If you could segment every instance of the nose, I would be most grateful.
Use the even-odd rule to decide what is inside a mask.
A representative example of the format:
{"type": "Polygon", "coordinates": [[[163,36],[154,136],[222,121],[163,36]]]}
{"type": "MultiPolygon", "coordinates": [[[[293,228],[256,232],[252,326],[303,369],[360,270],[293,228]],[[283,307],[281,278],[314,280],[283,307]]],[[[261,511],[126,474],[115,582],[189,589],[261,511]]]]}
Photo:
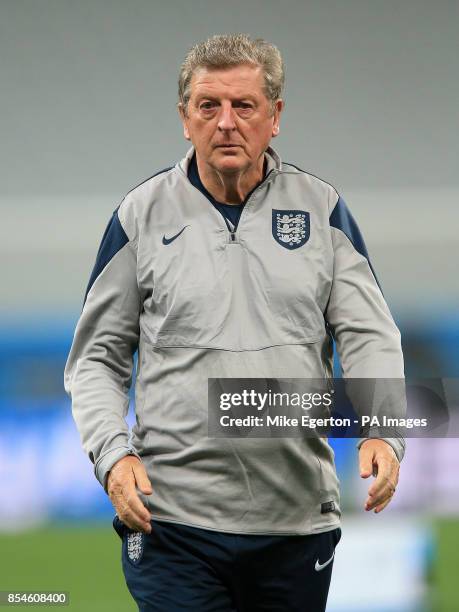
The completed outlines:
{"type": "Polygon", "coordinates": [[[218,128],[223,131],[233,130],[236,128],[236,124],[234,120],[234,109],[233,109],[230,101],[224,101],[221,106],[219,119],[218,122],[218,128]]]}

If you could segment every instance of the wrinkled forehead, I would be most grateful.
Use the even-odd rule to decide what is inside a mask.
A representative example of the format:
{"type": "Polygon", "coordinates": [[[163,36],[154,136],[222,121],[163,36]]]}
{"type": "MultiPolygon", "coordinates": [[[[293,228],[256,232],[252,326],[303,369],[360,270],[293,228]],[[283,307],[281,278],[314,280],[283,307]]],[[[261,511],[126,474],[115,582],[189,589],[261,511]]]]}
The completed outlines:
{"type": "Polygon", "coordinates": [[[190,93],[192,98],[203,95],[207,93],[214,95],[226,95],[230,94],[235,96],[254,95],[264,96],[264,80],[263,69],[259,66],[248,64],[242,64],[223,68],[214,68],[200,67],[195,70],[192,76],[190,84],[190,93]]]}

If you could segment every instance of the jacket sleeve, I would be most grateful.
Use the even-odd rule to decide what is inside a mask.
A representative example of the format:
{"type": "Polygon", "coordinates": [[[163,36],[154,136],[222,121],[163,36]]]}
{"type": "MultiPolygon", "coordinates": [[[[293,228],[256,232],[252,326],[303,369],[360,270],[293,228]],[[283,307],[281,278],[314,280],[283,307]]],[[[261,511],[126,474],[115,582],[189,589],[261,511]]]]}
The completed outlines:
{"type": "Polygon", "coordinates": [[[127,235],[135,233],[120,222],[126,205],[125,199],[114,213],[105,231],[87,289],[83,308],[76,329],[64,373],[65,389],[72,399],[72,412],[85,451],[94,465],[95,475],[107,492],[106,483],[109,470],[121,457],[131,454],[138,456],[130,444],[128,427],[125,419],[129,405],[129,389],[131,384],[134,354],[138,346],[140,303],[136,271],[136,242],[127,235]]]}
{"type": "MultiPolygon", "coordinates": [[[[353,379],[372,378],[403,382],[403,392],[400,394],[401,384],[392,385],[393,392],[391,401],[396,404],[395,413],[399,416],[404,416],[406,405],[404,390],[404,367],[400,333],[392,317],[376,278],[362,236],[356,223],[343,199],[335,194],[336,199],[330,213],[330,227],[334,256],[334,265],[332,287],[325,315],[326,322],[335,340],[341,363],[343,378],[353,379]]],[[[393,447],[399,461],[403,458],[405,450],[405,440],[396,433],[396,437],[382,438],[393,447]]],[[[358,444],[358,449],[362,444],[367,438],[361,438],[358,444]]],[[[370,437],[381,437],[374,434],[370,437]]]]}

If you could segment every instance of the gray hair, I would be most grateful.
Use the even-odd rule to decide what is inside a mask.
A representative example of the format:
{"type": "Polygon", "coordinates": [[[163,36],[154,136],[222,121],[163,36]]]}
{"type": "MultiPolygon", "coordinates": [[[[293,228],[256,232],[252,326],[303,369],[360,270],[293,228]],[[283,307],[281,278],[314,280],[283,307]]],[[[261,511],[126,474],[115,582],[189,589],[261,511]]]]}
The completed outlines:
{"type": "Polygon", "coordinates": [[[180,69],[178,84],[178,92],[179,100],[186,114],[188,103],[191,96],[191,80],[194,72],[199,68],[222,69],[243,64],[247,64],[262,67],[264,74],[264,92],[271,105],[273,112],[275,103],[281,96],[285,80],[283,63],[281,55],[277,47],[261,38],[253,40],[246,34],[226,34],[222,35],[215,35],[193,46],[188,52],[180,69]]]}

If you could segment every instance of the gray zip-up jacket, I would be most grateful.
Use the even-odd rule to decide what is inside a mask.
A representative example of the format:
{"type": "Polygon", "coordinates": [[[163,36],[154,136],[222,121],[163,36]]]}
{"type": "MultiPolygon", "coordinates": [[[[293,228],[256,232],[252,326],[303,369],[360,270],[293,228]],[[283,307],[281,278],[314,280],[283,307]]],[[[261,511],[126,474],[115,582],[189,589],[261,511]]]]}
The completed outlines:
{"type": "MultiPolygon", "coordinates": [[[[230,233],[222,216],[187,178],[193,147],[177,165],[152,177],[131,191],[114,213],[103,237],[65,371],[65,388],[72,398],[72,411],[84,447],[104,488],[110,468],[126,454],[136,454],[144,462],[154,493],[141,496],[154,518],[227,532],[271,534],[305,534],[330,530],[340,524],[339,493],[333,451],[325,438],[274,438],[214,439],[207,436],[207,378],[329,378],[333,376],[333,337],[341,360],[343,376],[351,378],[404,378],[400,336],[371,268],[360,233],[343,200],[331,185],[284,162],[270,146],[266,152],[268,174],[247,200],[235,233],[230,233]],[[136,423],[130,436],[126,422],[134,354],[139,350],[135,394],[136,423]]],[[[387,439],[401,461],[404,451],[403,438],[387,439]]]]}

